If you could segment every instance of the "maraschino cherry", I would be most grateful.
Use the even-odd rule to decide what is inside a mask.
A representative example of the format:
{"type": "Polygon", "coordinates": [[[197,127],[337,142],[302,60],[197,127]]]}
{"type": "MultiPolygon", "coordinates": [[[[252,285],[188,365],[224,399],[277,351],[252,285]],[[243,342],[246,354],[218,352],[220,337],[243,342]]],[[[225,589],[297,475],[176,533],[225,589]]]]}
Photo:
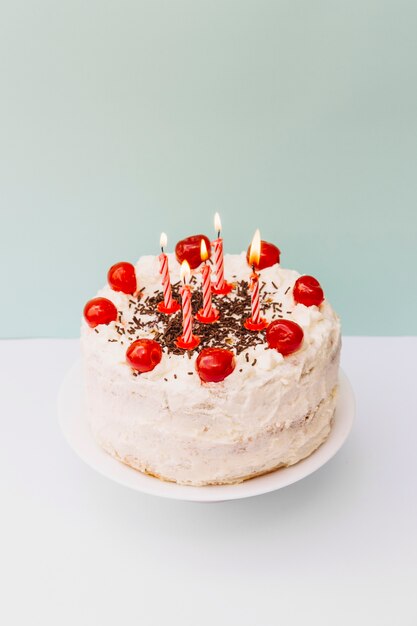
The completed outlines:
{"type": "Polygon", "coordinates": [[[114,304],[108,299],[101,297],[97,297],[87,302],[84,308],[84,317],[87,323],[91,328],[95,328],[97,325],[104,324],[108,325],[111,322],[117,320],[117,310],[114,304]]]}
{"type": "Polygon", "coordinates": [[[126,360],[131,367],[141,373],[148,372],[154,369],[157,364],[161,361],[162,355],[162,349],[160,344],[154,340],[144,338],[134,341],[129,347],[126,352],[126,360]]]}
{"type": "Polygon", "coordinates": [[[207,236],[201,234],[190,236],[180,241],[176,244],[175,251],[176,259],[180,265],[186,259],[191,269],[195,269],[201,265],[201,240],[204,239],[209,259],[211,255],[211,242],[207,236]]]}
{"type": "Polygon", "coordinates": [[[118,262],[109,269],[107,277],[109,286],[115,291],[117,291],[132,295],[136,292],[137,286],[136,275],[134,266],[130,263],[126,262],[118,262]]]}
{"type": "Polygon", "coordinates": [[[204,348],[200,353],[196,361],[196,369],[200,378],[204,382],[221,382],[232,373],[235,367],[235,358],[234,353],[226,349],[220,348],[204,348]]]}
{"type": "MultiPolygon", "coordinates": [[[[255,264],[255,269],[260,270],[270,267],[280,262],[280,250],[274,244],[261,240],[261,247],[259,263],[255,264]]],[[[248,264],[250,264],[249,260],[250,254],[250,247],[249,245],[246,256],[248,264]]]]}
{"type": "Polygon", "coordinates": [[[296,303],[303,304],[308,307],[315,305],[318,306],[324,301],[324,294],[320,284],[314,277],[306,275],[297,279],[294,285],[293,292],[293,296],[296,303]]]}
{"type": "Polygon", "coordinates": [[[280,319],[270,323],[266,331],[266,339],[270,348],[274,348],[284,356],[291,354],[299,349],[303,341],[304,334],[302,328],[295,322],[288,320],[280,319]]]}

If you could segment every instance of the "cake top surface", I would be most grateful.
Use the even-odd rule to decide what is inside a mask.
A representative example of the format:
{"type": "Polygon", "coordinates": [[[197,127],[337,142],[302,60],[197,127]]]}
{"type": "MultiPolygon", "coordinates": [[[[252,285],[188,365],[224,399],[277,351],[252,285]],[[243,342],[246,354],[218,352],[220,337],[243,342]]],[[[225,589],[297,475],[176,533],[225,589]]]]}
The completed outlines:
{"type": "MultiPolygon", "coordinates": [[[[142,256],[135,266],[138,289],[138,293],[134,296],[113,290],[107,285],[96,294],[111,301],[117,309],[117,320],[91,328],[83,320],[82,329],[83,351],[109,370],[109,377],[136,382],[138,377],[142,382],[173,384],[185,379],[188,385],[201,386],[195,367],[195,360],[202,349],[210,347],[225,348],[234,352],[236,361],[234,373],[223,381],[222,386],[236,385],[237,378],[249,380],[255,377],[266,380],[271,377],[278,367],[283,384],[294,375],[294,368],[300,371],[313,364],[325,338],[339,333],[339,319],[326,299],[318,306],[308,306],[294,302],[293,287],[300,274],[276,264],[261,271],[259,281],[262,316],[269,322],[281,319],[293,320],[304,330],[303,344],[297,352],[285,357],[275,349],[270,349],[265,339],[265,331],[255,332],[246,329],[242,323],[251,315],[251,297],[248,287],[250,273],[245,254],[236,255],[225,254],[224,259],[225,276],[235,287],[228,295],[220,296],[213,295],[213,303],[220,313],[220,319],[213,324],[205,324],[195,321],[193,331],[201,340],[199,346],[191,351],[185,351],[177,347],[175,342],[182,329],[182,312],[169,315],[157,311],[157,305],[163,298],[158,256],[142,256]],[[163,353],[161,362],[151,371],[140,374],[130,368],[126,361],[126,350],[133,341],[144,338],[154,339],[161,345],[163,353]]],[[[169,254],[168,258],[174,299],[180,300],[180,266],[174,255],[169,254]]],[[[192,292],[192,309],[194,314],[201,306],[201,272],[198,268],[192,274],[190,285],[192,292]]],[[[210,383],[205,386],[218,388],[222,385],[210,383]]]]}

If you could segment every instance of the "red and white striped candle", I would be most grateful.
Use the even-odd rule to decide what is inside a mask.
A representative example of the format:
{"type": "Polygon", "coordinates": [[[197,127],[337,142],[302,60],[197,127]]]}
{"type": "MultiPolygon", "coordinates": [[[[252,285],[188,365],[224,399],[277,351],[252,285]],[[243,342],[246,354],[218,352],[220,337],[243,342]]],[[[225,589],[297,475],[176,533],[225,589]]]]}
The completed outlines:
{"type": "Polygon", "coordinates": [[[190,344],[192,340],[193,335],[192,330],[192,321],[191,298],[191,291],[189,285],[183,285],[181,289],[182,304],[183,318],[183,332],[182,339],[185,344],[190,344]]]}
{"type": "Polygon", "coordinates": [[[201,259],[204,264],[202,270],[203,311],[202,315],[207,318],[211,317],[213,314],[212,300],[211,277],[211,269],[207,262],[208,257],[208,253],[205,241],[204,239],[201,239],[200,250],[200,255],[201,259]]]}
{"type": "Polygon", "coordinates": [[[207,318],[212,315],[212,305],[211,282],[211,271],[209,265],[205,263],[202,270],[202,275],[203,281],[202,285],[203,295],[203,316],[207,318]]]}
{"type": "Polygon", "coordinates": [[[220,217],[218,213],[216,213],[214,219],[214,227],[217,232],[218,236],[213,242],[214,252],[214,259],[216,279],[215,282],[215,289],[220,291],[225,287],[224,272],[223,244],[223,240],[221,237],[221,222],[220,217]]]}
{"type": "Polygon", "coordinates": [[[260,311],[260,299],[259,278],[258,274],[254,271],[251,276],[251,303],[252,315],[251,319],[254,324],[259,324],[261,318],[260,311]]]}
{"type": "Polygon", "coordinates": [[[172,294],[170,278],[168,262],[168,257],[164,252],[164,248],[167,244],[167,237],[165,233],[161,233],[160,242],[161,250],[161,254],[159,255],[160,267],[160,273],[162,277],[164,300],[164,304],[167,309],[173,309],[174,301],[172,297],[172,294]]]}
{"type": "Polygon", "coordinates": [[[255,271],[255,267],[259,264],[261,247],[260,230],[256,230],[250,249],[249,262],[252,267],[252,273],[250,277],[251,303],[252,316],[245,321],[244,325],[248,330],[255,331],[259,331],[265,328],[268,324],[266,320],[261,317],[260,304],[260,297],[259,274],[255,271]]]}
{"type": "Polygon", "coordinates": [[[181,266],[181,275],[182,287],[180,291],[182,300],[182,313],[183,317],[182,321],[183,329],[183,334],[177,338],[176,343],[177,346],[183,349],[190,350],[196,347],[200,342],[199,337],[193,335],[193,330],[191,298],[191,289],[189,283],[191,273],[189,264],[185,259],[181,266]]]}
{"type": "Polygon", "coordinates": [[[168,261],[168,257],[163,250],[167,243],[167,237],[165,233],[161,233],[160,240],[161,254],[159,255],[160,269],[160,273],[162,277],[163,289],[163,299],[158,303],[157,308],[159,312],[169,315],[176,313],[181,308],[179,303],[172,297],[172,293],[169,269],[168,261]]]}
{"type": "Polygon", "coordinates": [[[211,267],[207,261],[208,257],[208,253],[205,240],[201,238],[200,249],[200,256],[201,260],[204,264],[201,271],[202,275],[203,308],[198,311],[196,318],[202,323],[214,323],[219,317],[219,312],[212,306],[212,300],[211,267]]]}
{"type": "Polygon", "coordinates": [[[214,249],[215,280],[212,289],[215,294],[223,296],[229,294],[233,289],[233,285],[228,283],[225,279],[224,274],[223,240],[221,236],[221,231],[222,227],[220,217],[217,212],[214,217],[214,226],[217,233],[217,239],[211,242],[214,249]]]}

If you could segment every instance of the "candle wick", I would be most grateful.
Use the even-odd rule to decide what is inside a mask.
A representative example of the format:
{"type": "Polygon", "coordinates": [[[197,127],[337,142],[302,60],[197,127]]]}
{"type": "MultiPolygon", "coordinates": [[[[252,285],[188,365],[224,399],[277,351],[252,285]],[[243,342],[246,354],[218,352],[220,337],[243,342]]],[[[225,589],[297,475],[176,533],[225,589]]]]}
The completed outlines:
{"type": "Polygon", "coordinates": [[[221,232],[219,229],[218,234],[218,239],[220,239],[221,232]]]}
{"type": "Polygon", "coordinates": [[[161,252],[164,253],[164,249],[162,245],[161,248],[161,252]]]}

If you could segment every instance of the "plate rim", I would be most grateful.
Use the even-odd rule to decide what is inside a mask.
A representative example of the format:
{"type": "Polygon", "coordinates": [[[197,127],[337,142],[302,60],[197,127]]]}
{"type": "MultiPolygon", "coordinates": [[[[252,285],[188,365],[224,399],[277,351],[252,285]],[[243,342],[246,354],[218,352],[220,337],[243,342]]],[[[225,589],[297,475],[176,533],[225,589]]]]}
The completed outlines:
{"type": "Polygon", "coordinates": [[[194,487],[161,480],[142,473],[122,463],[103,450],[95,441],[87,424],[81,407],[82,395],[82,359],[78,359],[67,371],[61,383],[58,395],[58,418],[61,431],[71,449],[91,468],[112,481],[139,492],[169,499],[197,502],[219,502],[246,498],[264,494],[286,487],[312,474],[333,458],[347,440],[354,422],[356,410],[356,402],[351,384],[343,369],[339,367],[339,390],[334,421],[331,432],[325,442],[309,456],[295,464],[234,485],[219,485],[194,487]],[[79,441],[74,434],[74,404],[78,405],[75,425],[89,432],[89,438],[79,441]],[[92,445],[94,452],[87,452],[92,445]]]}

